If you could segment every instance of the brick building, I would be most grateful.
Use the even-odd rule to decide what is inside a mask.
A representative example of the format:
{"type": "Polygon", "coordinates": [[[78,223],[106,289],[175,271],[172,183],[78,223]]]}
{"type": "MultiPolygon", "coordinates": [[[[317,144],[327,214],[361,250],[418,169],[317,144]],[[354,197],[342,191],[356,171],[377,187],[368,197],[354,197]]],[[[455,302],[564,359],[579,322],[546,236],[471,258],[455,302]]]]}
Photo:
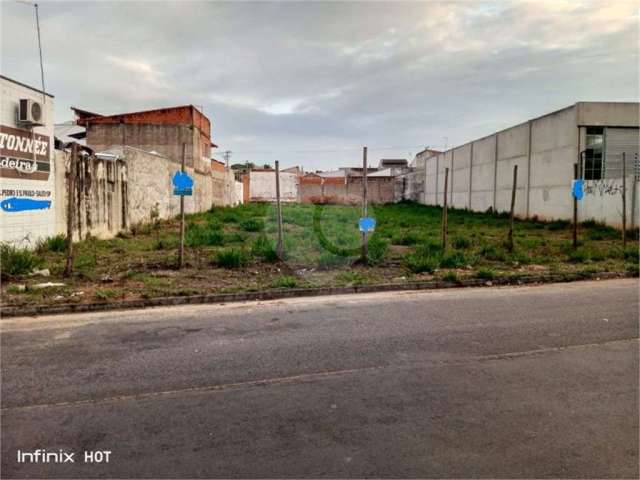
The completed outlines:
{"type": "Polygon", "coordinates": [[[211,169],[211,147],[216,146],[211,143],[211,127],[209,119],[193,105],[182,106],[111,115],[102,115],[77,108],[72,108],[76,116],[76,124],[86,127],[86,145],[97,151],[106,150],[113,147],[125,145],[164,155],[177,163],[181,163],[183,144],[185,144],[186,165],[201,173],[209,173],[211,169]]]}

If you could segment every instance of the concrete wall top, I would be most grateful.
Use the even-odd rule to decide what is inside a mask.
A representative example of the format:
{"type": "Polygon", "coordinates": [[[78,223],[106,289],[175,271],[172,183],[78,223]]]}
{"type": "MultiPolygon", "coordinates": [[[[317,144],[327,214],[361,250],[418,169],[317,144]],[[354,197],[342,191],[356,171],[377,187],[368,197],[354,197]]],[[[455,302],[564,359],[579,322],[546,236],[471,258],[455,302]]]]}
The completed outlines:
{"type": "Polygon", "coordinates": [[[577,118],[577,122],[579,126],[596,126],[629,127],[638,127],[640,124],[640,103],[634,102],[580,102],[576,104],[578,109],[577,118]]]}

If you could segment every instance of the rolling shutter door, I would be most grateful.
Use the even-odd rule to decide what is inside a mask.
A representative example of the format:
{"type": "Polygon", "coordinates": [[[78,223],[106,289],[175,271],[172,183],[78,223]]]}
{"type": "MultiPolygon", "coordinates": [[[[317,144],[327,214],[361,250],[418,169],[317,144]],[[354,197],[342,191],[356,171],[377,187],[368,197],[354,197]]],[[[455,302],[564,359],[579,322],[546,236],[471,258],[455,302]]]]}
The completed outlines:
{"type": "Polygon", "coordinates": [[[635,171],[636,179],[640,173],[638,160],[640,137],[640,130],[637,128],[611,128],[607,127],[605,130],[605,161],[604,178],[622,178],[622,153],[625,152],[627,175],[635,171]]]}

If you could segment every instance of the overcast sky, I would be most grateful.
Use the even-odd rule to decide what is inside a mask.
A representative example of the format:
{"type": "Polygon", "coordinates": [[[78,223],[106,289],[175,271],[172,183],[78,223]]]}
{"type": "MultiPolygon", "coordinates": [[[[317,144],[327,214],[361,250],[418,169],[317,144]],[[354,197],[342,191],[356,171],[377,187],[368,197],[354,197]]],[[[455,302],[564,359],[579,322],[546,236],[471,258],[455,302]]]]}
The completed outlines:
{"type": "MultiPolygon", "coordinates": [[[[409,158],[426,146],[457,145],[581,100],[638,101],[638,2],[604,1],[589,2],[552,0],[531,2],[319,2],[315,3],[129,2],[40,2],[46,89],[55,96],[56,122],[71,120],[71,105],[106,114],[186,104],[201,106],[212,121],[212,140],[224,150],[233,150],[232,162],[253,161],[260,164],[279,159],[284,166],[302,165],[307,171],[361,163],[361,147],[368,144],[374,164],[381,158],[409,158]]],[[[33,8],[19,2],[1,1],[1,71],[6,76],[38,87],[40,80],[33,8]]]]}

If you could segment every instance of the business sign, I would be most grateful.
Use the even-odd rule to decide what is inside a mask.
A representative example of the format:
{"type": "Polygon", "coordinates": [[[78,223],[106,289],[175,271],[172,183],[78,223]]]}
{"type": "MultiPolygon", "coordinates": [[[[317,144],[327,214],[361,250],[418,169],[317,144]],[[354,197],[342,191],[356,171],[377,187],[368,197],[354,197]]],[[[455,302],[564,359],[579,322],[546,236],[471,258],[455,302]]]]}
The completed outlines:
{"type": "Polygon", "coordinates": [[[360,232],[366,233],[370,233],[374,231],[375,230],[376,222],[374,218],[368,217],[364,217],[359,219],[359,228],[360,232]]]}
{"type": "Polygon", "coordinates": [[[173,195],[186,196],[191,196],[193,193],[193,180],[186,172],[178,171],[174,174],[172,179],[172,183],[174,187],[173,195]]]}
{"type": "Polygon", "coordinates": [[[24,178],[34,180],[48,180],[50,172],[50,155],[51,149],[49,137],[26,130],[0,125],[0,176],[6,178],[24,178]]]}

